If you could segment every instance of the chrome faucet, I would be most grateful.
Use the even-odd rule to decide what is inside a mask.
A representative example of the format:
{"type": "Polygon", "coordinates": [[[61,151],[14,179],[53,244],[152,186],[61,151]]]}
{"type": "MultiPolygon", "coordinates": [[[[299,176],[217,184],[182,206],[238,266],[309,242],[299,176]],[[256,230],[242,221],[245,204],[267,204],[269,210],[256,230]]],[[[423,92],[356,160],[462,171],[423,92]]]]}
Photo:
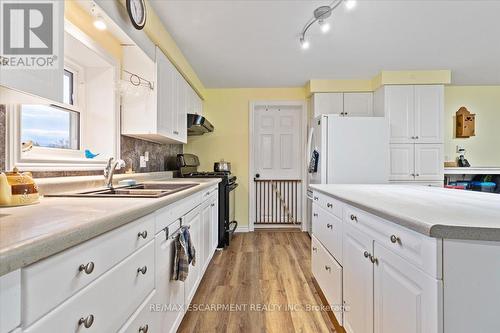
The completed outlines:
{"type": "Polygon", "coordinates": [[[125,162],[124,161],[120,159],[116,159],[116,161],[114,157],[112,157],[108,160],[105,170],[104,168],[105,186],[111,189],[113,188],[113,176],[117,168],[120,169],[125,166],[125,162]]]}

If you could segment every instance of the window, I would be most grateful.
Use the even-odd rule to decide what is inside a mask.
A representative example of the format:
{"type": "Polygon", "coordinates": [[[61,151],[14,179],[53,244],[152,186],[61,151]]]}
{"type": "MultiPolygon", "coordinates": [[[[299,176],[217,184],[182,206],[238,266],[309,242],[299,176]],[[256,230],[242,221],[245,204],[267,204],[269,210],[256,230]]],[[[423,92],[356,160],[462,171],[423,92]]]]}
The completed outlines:
{"type": "Polygon", "coordinates": [[[67,69],[64,69],[64,82],[63,101],[65,104],[72,105],[74,104],[74,82],[75,76],[73,72],[67,69]]]}

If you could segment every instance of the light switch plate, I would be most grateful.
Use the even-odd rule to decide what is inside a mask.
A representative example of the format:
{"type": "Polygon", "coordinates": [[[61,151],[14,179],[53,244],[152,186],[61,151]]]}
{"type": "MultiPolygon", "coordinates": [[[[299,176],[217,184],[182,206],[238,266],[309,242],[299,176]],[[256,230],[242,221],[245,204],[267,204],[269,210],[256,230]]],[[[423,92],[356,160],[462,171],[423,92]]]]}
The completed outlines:
{"type": "Polygon", "coordinates": [[[147,163],[149,160],[149,153],[147,150],[144,155],[144,158],[147,163]]]}
{"type": "Polygon", "coordinates": [[[140,156],[140,166],[141,168],[145,168],[147,165],[147,163],[145,159],[145,156],[140,156]]]}

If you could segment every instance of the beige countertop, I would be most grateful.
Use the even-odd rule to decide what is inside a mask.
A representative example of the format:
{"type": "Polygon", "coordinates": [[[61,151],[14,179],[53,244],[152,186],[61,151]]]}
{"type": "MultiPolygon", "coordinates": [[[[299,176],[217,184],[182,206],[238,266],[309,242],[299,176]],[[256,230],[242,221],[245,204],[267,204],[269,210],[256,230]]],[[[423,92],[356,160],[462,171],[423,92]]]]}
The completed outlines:
{"type": "Polygon", "coordinates": [[[309,185],[313,190],[317,190],[358,208],[428,236],[438,238],[495,241],[500,241],[500,194],[495,194],[412,185],[357,185],[325,184],[323,185],[309,185]]]}
{"type": "MultiPolygon", "coordinates": [[[[0,276],[16,269],[21,268],[71,247],[151,213],[159,209],[220,182],[219,178],[203,179],[205,178],[189,179],[173,178],[162,182],[180,183],[179,182],[199,183],[199,185],[173,194],[158,198],[81,198],[49,197],[41,198],[38,204],[20,207],[0,208],[0,276]]],[[[155,183],[161,181],[154,179],[155,183]]]]}

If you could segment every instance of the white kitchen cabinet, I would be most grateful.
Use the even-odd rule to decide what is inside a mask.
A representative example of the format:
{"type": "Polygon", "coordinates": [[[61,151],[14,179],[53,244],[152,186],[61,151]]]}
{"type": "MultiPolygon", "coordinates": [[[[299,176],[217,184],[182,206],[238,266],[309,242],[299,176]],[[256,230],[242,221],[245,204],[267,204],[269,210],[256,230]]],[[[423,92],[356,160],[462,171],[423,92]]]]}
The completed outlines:
{"type": "Polygon", "coordinates": [[[314,113],[314,118],[322,114],[341,114],[344,110],[343,93],[314,93],[312,98],[312,102],[314,113]]]}
{"type": "Polygon", "coordinates": [[[191,301],[196,291],[199,282],[201,278],[203,252],[203,248],[200,246],[201,244],[202,220],[201,216],[200,209],[196,209],[196,210],[189,213],[183,220],[183,225],[188,226],[190,231],[191,241],[195,249],[196,261],[195,265],[189,265],[189,271],[188,276],[185,282],[184,302],[187,306],[191,301]]]}
{"type": "MultiPolygon", "coordinates": [[[[8,69],[0,65],[0,85],[58,102],[63,103],[64,56],[64,1],[56,0],[48,0],[44,3],[50,3],[53,7],[52,17],[53,27],[52,46],[53,50],[51,55],[40,55],[30,54],[27,57],[39,56],[45,58],[52,58],[52,54],[56,56],[59,65],[52,68],[43,67],[41,68],[30,68],[8,69]]],[[[10,36],[27,36],[24,31],[11,31],[10,36]]],[[[21,24],[15,24],[10,26],[15,30],[25,29],[25,25],[21,24]]],[[[29,47],[30,39],[26,38],[22,43],[21,47],[29,47]]],[[[18,48],[15,42],[20,40],[11,40],[11,46],[18,48]]],[[[9,57],[10,55],[4,49],[4,56],[9,57]]],[[[21,53],[14,51],[13,55],[21,53]]],[[[7,40],[3,46],[7,47],[7,40]]],[[[21,56],[22,60],[26,58],[25,56],[21,56]]],[[[50,18],[42,18],[48,21],[50,18]]],[[[2,44],[4,43],[2,35],[2,44]]],[[[9,14],[6,11],[5,15],[9,14]]]]}
{"type": "Polygon", "coordinates": [[[443,139],[444,87],[441,85],[395,85],[384,87],[385,95],[385,99],[383,104],[385,109],[385,115],[389,117],[390,127],[390,143],[443,143],[443,139]]]}
{"type": "Polygon", "coordinates": [[[344,225],[343,244],[343,293],[345,310],[343,320],[345,329],[347,333],[366,333],[373,332],[373,265],[370,260],[369,255],[373,254],[373,241],[371,238],[347,223],[344,225]]]}
{"type": "MultiPolygon", "coordinates": [[[[187,114],[194,104],[191,102],[193,90],[171,62],[167,58],[160,48],[156,47],[156,59],[152,62],[138,47],[124,47],[123,64],[124,70],[134,73],[152,82],[152,89],[145,87],[129,87],[129,91],[124,92],[122,98],[122,134],[160,143],[187,143],[187,114]]],[[[125,72],[125,78],[131,75],[125,72]]]]}
{"type": "Polygon", "coordinates": [[[375,260],[374,271],[374,333],[438,333],[443,331],[439,318],[441,313],[442,291],[442,281],[433,278],[415,267],[402,258],[375,242],[374,247],[375,260]]]}
{"type": "Polygon", "coordinates": [[[443,144],[413,144],[390,144],[390,180],[395,181],[442,181],[444,177],[443,144]]]}
{"type": "Polygon", "coordinates": [[[385,113],[386,117],[389,117],[390,125],[390,143],[407,143],[414,142],[415,132],[415,102],[414,87],[410,85],[398,85],[396,86],[389,86],[385,87],[385,113]]]}
{"type": "Polygon", "coordinates": [[[21,270],[17,269],[0,277],[0,333],[5,333],[9,332],[21,324],[21,270]]]}
{"type": "Polygon", "coordinates": [[[414,87],[415,97],[415,143],[443,143],[443,135],[444,101],[444,87],[441,85],[418,85],[414,87]]]}
{"type": "Polygon", "coordinates": [[[390,144],[390,180],[415,180],[415,144],[390,144]]]}
{"type": "Polygon", "coordinates": [[[341,263],[342,263],[342,220],[326,211],[315,202],[314,201],[312,208],[313,215],[312,220],[312,231],[325,247],[327,251],[341,263]]]}
{"type": "Polygon", "coordinates": [[[201,238],[202,256],[201,260],[200,265],[204,271],[209,262],[212,249],[211,248],[211,237],[212,219],[211,202],[209,201],[202,207],[201,216],[201,238]]]}
{"type": "Polygon", "coordinates": [[[444,180],[444,173],[443,144],[415,144],[415,180],[425,181],[440,180],[444,180]]]}
{"type": "Polygon", "coordinates": [[[154,314],[160,317],[159,324],[159,328],[158,332],[174,332],[180,323],[184,314],[184,307],[185,303],[184,292],[185,286],[184,282],[171,279],[172,275],[173,264],[175,249],[175,241],[172,235],[180,229],[180,220],[171,224],[164,230],[159,232],[155,237],[156,257],[156,293],[154,299],[154,304],[158,304],[162,305],[169,304],[173,305],[175,308],[160,312],[154,314]]]}
{"type": "Polygon", "coordinates": [[[160,329],[159,325],[159,321],[160,317],[158,312],[151,311],[150,305],[153,301],[157,291],[154,290],[139,307],[136,311],[118,332],[119,333],[137,333],[160,332],[167,332],[160,329]]]}
{"type": "Polygon", "coordinates": [[[216,250],[218,246],[219,234],[219,212],[218,197],[218,193],[212,198],[211,203],[211,217],[212,221],[211,236],[211,246],[212,252],[216,250]]]}
{"type": "Polygon", "coordinates": [[[343,93],[344,117],[345,116],[359,116],[368,117],[373,116],[373,93],[369,92],[365,92],[363,93],[343,93]]]}

